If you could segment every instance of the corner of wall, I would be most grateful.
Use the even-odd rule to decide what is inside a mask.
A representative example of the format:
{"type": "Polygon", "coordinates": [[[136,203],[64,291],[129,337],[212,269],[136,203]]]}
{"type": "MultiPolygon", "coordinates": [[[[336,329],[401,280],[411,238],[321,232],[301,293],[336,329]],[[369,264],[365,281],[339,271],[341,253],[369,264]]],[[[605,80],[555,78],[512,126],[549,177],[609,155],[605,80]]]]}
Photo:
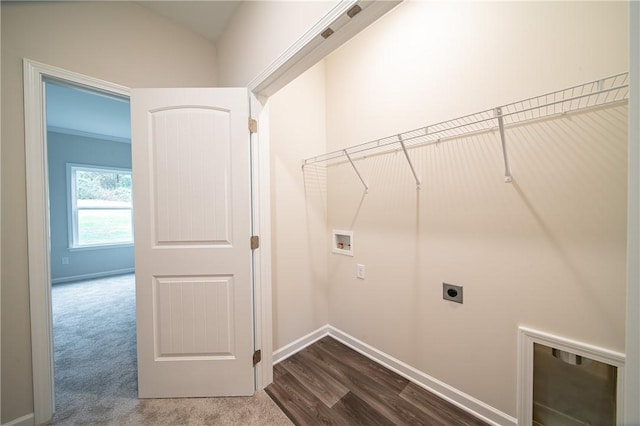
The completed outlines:
{"type": "Polygon", "coordinates": [[[326,129],[325,80],[324,65],[320,63],[312,68],[278,92],[269,99],[270,122],[272,209],[272,236],[274,324],[274,347],[277,351],[328,322],[327,281],[328,232],[326,226],[326,196],[325,171],[320,168],[301,168],[302,159],[323,152],[326,148],[326,129]]]}

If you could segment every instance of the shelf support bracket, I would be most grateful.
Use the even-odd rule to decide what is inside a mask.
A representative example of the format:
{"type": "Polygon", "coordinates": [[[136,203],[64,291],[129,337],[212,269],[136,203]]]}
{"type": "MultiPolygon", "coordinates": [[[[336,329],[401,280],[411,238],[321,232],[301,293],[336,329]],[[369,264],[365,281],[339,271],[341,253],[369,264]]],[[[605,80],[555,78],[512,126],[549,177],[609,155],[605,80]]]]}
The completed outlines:
{"type": "Polygon", "coordinates": [[[418,177],[411,160],[408,154],[402,135],[398,135],[398,139],[409,165],[412,173],[416,182],[417,189],[420,189],[421,184],[418,177]]]}
{"type": "Polygon", "coordinates": [[[368,193],[368,187],[364,181],[358,170],[355,165],[346,149],[344,149],[343,152],[346,157],[354,170],[357,176],[361,182],[365,189],[365,192],[368,193]]]}
{"type": "Polygon", "coordinates": [[[495,110],[495,114],[497,118],[498,122],[501,141],[505,170],[504,183],[511,183],[513,179],[511,173],[509,165],[506,147],[506,141],[504,129],[504,125],[502,111],[501,107],[497,107],[495,110]]]}

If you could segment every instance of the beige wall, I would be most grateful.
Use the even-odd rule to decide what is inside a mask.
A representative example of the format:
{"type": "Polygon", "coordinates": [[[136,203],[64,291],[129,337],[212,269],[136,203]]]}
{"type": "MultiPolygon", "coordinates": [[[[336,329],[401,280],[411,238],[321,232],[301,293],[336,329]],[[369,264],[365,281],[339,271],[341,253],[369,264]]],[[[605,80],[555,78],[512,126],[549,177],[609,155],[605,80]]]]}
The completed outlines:
{"type": "Polygon", "coordinates": [[[327,260],[326,173],[322,169],[307,168],[304,173],[301,169],[301,159],[321,153],[326,149],[325,97],[324,84],[325,78],[324,61],[309,70],[269,99],[271,162],[272,243],[273,333],[275,351],[328,323],[327,290],[327,260]]]}
{"type": "Polygon", "coordinates": [[[108,2],[65,3],[2,3],[2,221],[2,423],[33,412],[31,367],[26,218],[22,57],[132,87],[212,86],[217,84],[215,48],[210,42],[173,24],[145,8],[132,3],[108,2]]]}
{"type": "MultiPolygon", "coordinates": [[[[524,325],[624,353],[627,138],[627,107],[616,106],[544,121],[506,130],[514,182],[503,184],[502,157],[497,133],[464,138],[410,151],[423,185],[418,192],[403,154],[388,154],[357,162],[371,190],[365,197],[360,183],[348,164],[328,168],[328,228],[354,229],[354,257],[329,255],[329,321],[332,325],[511,416],[516,416],[517,326],[524,325]],[[442,301],[442,281],[464,285],[464,305],[442,301]],[[356,262],[366,265],[366,281],[355,279],[356,262]]],[[[327,127],[328,150],[338,149],[628,70],[627,3],[523,2],[411,2],[401,5],[326,59],[327,127]]]]}
{"type": "Polygon", "coordinates": [[[297,0],[299,1],[250,1],[242,3],[217,43],[217,57],[219,68],[219,85],[224,86],[246,86],[292,45],[338,3],[336,0],[312,1],[297,0]]]}

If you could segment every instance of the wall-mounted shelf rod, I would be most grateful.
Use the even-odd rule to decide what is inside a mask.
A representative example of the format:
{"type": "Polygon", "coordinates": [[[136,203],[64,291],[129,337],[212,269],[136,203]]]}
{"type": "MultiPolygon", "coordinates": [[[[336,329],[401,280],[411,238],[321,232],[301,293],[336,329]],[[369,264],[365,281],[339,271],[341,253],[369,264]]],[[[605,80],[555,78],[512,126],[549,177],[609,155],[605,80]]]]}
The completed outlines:
{"type": "Polygon", "coordinates": [[[350,154],[345,150],[343,150],[344,154],[350,163],[354,170],[357,176],[363,185],[366,193],[367,191],[368,193],[368,187],[363,179],[354,163],[351,158],[350,154]]]}
{"type": "Polygon", "coordinates": [[[402,135],[398,135],[398,139],[400,144],[408,163],[416,182],[417,189],[420,189],[420,182],[413,165],[410,157],[407,151],[405,144],[403,140],[402,135]]]}
{"type": "MultiPolygon", "coordinates": [[[[437,142],[473,134],[499,130],[501,139],[505,166],[505,181],[510,181],[511,175],[506,148],[505,130],[511,126],[525,122],[626,101],[629,95],[628,71],[608,77],[504,105],[494,108],[398,134],[309,158],[303,161],[303,166],[315,163],[335,164],[347,161],[351,163],[363,184],[365,184],[354,165],[356,160],[370,156],[399,150],[403,150],[406,156],[408,149],[437,142]]],[[[418,185],[419,179],[407,154],[410,166],[418,185]]]]}
{"type": "Polygon", "coordinates": [[[513,180],[510,169],[508,159],[506,147],[506,142],[504,130],[504,121],[501,108],[499,106],[496,110],[496,115],[498,122],[502,148],[505,170],[505,175],[504,179],[505,183],[509,183],[513,180]]]}

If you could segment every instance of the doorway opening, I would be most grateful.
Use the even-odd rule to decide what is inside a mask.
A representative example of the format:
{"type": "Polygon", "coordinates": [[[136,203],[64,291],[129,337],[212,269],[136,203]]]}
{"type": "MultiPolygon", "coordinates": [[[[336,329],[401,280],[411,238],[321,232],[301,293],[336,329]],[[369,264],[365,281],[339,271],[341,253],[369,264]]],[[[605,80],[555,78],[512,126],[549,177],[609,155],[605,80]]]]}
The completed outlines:
{"type": "Polygon", "coordinates": [[[58,79],[44,78],[46,127],[45,132],[49,229],[50,294],[52,310],[54,387],[56,412],[54,419],[60,422],[98,400],[126,396],[136,399],[137,393],[135,298],[134,255],[130,110],[128,97],[58,79]]]}
{"type": "Polygon", "coordinates": [[[49,203],[51,279],[53,284],[134,272],[131,136],[129,99],[63,82],[46,79],[46,135],[49,203]]]}

